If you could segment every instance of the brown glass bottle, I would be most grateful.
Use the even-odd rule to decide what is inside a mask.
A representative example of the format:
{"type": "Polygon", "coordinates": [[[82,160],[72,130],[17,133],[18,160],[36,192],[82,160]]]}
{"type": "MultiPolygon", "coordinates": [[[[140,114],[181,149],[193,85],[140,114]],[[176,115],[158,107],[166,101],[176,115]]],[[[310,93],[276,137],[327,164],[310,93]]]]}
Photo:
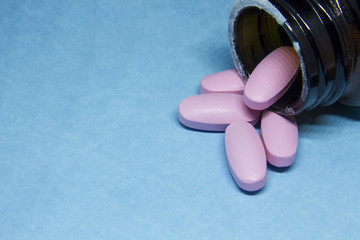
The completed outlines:
{"type": "Polygon", "coordinates": [[[337,101],[349,105],[360,106],[360,0],[273,0],[235,0],[229,18],[229,35],[230,47],[236,68],[241,76],[246,80],[255,67],[265,56],[278,47],[286,45],[294,47],[298,54],[301,62],[301,69],[291,88],[287,92],[272,108],[283,114],[297,114],[303,111],[321,105],[330,105],[337,101]]]}

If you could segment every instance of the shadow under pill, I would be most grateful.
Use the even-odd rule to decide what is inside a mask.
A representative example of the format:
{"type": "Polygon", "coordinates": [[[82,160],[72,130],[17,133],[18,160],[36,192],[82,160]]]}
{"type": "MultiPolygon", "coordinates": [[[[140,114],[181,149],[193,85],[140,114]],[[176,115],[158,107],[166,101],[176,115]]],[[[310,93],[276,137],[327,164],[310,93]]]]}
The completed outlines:
{"type": "Polygon", "coordinates": [[[295,164],[295,161],[291,166],[285,167],[277,167],[271,164],[267,163],[267,166],[268,170],[279,173],[287,172],[291,171],[291,170],[295,164]]]}
{"type": "Polygon", "coordinates": [[[264,194],[267,190],[268,186],[267,188],[268,183],[269,182],[267,182],[264,187],[256,191],[247,191],[237,186],[237,188],[241,190],[241,192],[249,196],[252,196],[264,194]]]}

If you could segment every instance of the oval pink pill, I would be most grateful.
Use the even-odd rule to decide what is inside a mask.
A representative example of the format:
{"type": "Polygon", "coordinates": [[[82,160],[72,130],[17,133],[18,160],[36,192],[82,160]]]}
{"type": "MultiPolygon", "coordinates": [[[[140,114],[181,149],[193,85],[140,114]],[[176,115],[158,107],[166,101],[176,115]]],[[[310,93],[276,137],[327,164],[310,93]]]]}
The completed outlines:
{"type": "Polygon", "coordinates": [[[275,103],[289,88],[299,69],[300,65],[299,58],[295,50],[291,47],[280,47],[272,52],[259,63],[251,74],[245,86],[244,93],[244,101],[246,105],[253,109],[260,110],[266,109],[275,103]]]}
{"type": "Polygon", "coordinates": [[[225,144],[228,164],[231,173],[238,186],[244,190],[249,191],[256,191],[262,188],[266,182],[266,167],[267,167],[265,151],[261,140],[257,132],[253,126],[243,120],[229,125],[225,132],[225,144]]]}
{"type": "Polygon", "coordinates": [[[226,93],[243,94],[244,86],[244,82],[235,69],[230,69],[232,70],[228,70],[212,74],[205,77],[201,80],[200,92],[201,94],[208,93],[214,93],[219,92],[226,93]]]}
{"type": "Polygon", "coordinates": [[[242,95],[227,93],[211,93],[207,94],[204,94],[192,96],[184,99],[179,105],[178,118],[182,124],[188,127],[200,130],[211,131],[225,131],[226,128],[230,123],[242,120],[255,124],[258,120],[260,116],[260,112],[249,108],[243,103],[242,95]]]}
{"type": "Polygon", "coordinates": [[[261,121],[261,134],[267,157],[267,161],[273,165],[277,167],[287,167],[291,165],[294,161],[298,143],[298,130],[295,118],[294,116],[282,116],[270,111],[264,111],[261,121]]]}

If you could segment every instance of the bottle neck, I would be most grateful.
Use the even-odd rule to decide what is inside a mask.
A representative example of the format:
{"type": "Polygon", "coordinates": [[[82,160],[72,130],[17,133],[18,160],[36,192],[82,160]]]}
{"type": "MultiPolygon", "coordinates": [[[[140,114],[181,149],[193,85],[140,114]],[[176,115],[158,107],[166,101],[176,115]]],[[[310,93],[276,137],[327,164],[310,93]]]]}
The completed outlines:
{"type": "Polygon", "coordinates": [[[301,64],[301,73],[299,73],[292,86],[287,92],[273,107],[278,112],[286,115],[299,113],[304,110],[311,109],[319,105],[330,105],[339,99],[345,90],[353,69],[349,60],[349,53],[354,53],[344,17],[340,12],[339,5],[331,4],[331,1],[326,1],[270,0],[266,1],[256,0],[235,0],[229,19],[229,35],[230,45],[235,65],[242,77],[246,80],[254,68],[265,56],[275,49],[281,46],[293,46],[299,56],[301,64]]]}

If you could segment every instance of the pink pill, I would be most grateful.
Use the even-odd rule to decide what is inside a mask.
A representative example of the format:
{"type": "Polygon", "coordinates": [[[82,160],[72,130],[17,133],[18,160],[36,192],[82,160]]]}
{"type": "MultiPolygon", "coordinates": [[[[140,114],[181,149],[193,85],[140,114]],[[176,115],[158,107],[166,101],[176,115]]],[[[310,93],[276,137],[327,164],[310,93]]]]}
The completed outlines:
{"type": "Polygon", "coordinates": [[[262,188],[266,182],[266,167],[267,167],[265,151],[261,140],[257,132],[253,126],[244,121],[241,121],[230,124],[225,131],[225,145],[228,163],[230,171],[237,185],[244,190],[249,191],[256,191],[262,188]]]}
{"type": "Polygon", "coordinates": [[[200,92],[201,94],[206,93],[210,93],[221,92],[226,93],[243,94],[244,86],[244,82],[235,69],[230,69],[232,70],[228,70],[212,74],[205,77],[201,80],[200,92]]]}
{"type": "Polygon", "coordinates": [[[299,69],[300,63],[299,58],[295,50],[291,47],[280,47],[272,52],[259,63],[251,74],[245,86],[244,93],[244,101],[246,105],[253,109],[259,110],[263,110],[274,104],[289,88],[299,69]]]}
{"type": "Polygon", "coordinates": [[[249,108],[244,104],[241,95],[229,93],[211,93],[207,94],[204,94],[192,96],[184,99],[179,105],[178,116],[179,121],[184,125],[191,128],[208,131],[225,131],[226,128],[230,123],[242,120],[255,124],[258,120],[260,116],[260,112],[249,108]]]}
{"type": "Polygon", "coordinates": [[[291,165],[294,161],[298,143],[298,130],[295,118],[294,116],[282,116],[270,111],[264,111],[261,121],[261,134],[264,146],[266,151],[267,161],[273,165],[277,167],[287,167],[291,165]]]}

